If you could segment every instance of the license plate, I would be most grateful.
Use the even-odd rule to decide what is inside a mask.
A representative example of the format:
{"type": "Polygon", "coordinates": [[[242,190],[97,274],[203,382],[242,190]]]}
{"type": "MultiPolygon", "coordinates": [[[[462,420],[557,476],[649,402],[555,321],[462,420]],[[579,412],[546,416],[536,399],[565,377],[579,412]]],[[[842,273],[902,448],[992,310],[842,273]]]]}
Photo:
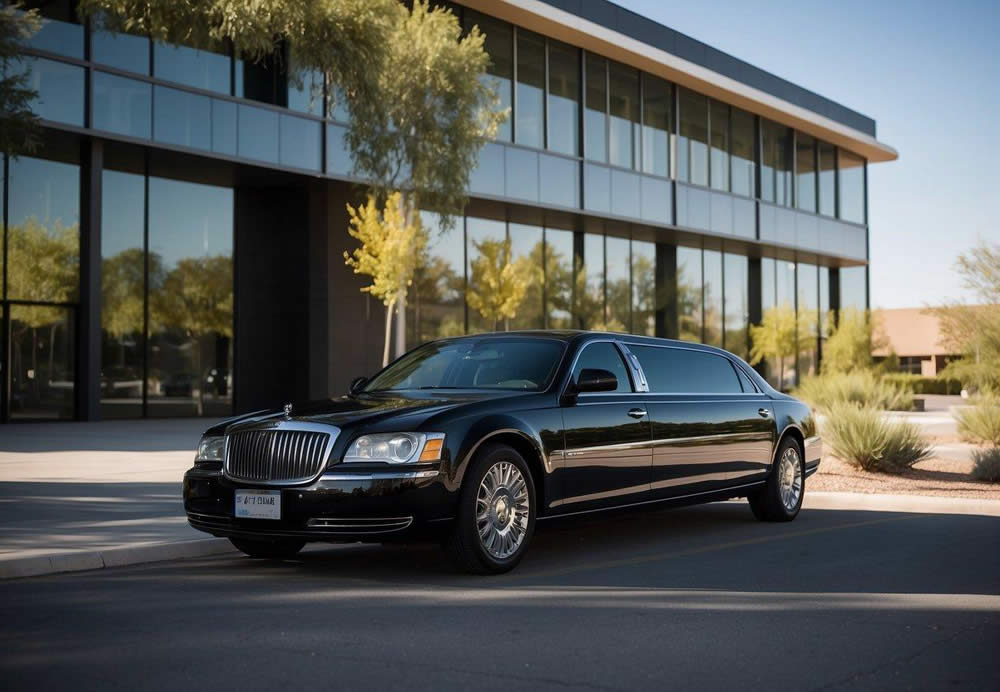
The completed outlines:
{"type": "Polygon", "coordinates": [[[235,490],[235,517],[240,518],[266,519],[281,520],[281,490],[235,490]]]}

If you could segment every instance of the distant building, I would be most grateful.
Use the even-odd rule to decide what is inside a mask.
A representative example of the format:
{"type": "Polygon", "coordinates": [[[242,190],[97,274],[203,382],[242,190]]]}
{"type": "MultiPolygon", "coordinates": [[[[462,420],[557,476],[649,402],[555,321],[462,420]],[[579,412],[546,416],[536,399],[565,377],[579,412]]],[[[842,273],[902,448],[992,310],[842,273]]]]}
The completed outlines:
{"type": "Polygon", "coordinates": [[[883,359],[893,351],[898,355],[900,371],[932,377],[937,375],[950,360],[959,356],[944,345],[937,317],[923,308],[903,308],[899,309],[880,309],[872,311],[887,340],[887,346],[872,352],[877,361],[883,359]]]}

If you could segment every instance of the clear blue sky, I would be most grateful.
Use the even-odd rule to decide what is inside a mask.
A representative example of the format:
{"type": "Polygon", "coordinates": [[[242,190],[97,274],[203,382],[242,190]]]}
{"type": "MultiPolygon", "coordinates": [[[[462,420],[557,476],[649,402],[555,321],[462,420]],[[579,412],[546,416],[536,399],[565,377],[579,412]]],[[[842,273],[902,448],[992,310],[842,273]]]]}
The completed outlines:
{"type": "Polygon", "coordinates": [[[619,4],[876,119],[879,139],[897,149],[899,160],[869,167],[869,199],[871,234],[871,297],[873,307],[916,307],[950,298],[969,299],[952,269],[956,256],[971,249],[978,237],[1000,243],[1000,0],[911,1],[893,0],[711,0],[705,3],[674,0],[616,0],[619,4]]]}

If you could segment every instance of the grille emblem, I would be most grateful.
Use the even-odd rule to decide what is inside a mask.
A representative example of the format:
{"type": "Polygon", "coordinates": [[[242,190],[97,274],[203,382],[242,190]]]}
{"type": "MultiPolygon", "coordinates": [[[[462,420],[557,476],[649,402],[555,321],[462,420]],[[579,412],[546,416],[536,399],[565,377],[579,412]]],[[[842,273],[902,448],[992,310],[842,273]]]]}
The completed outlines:
{"type": "Polygon", "coordinates": [[[285,418],[290,418],[293,410],[293,403],[285,403],[283,409],[285,418]]]}

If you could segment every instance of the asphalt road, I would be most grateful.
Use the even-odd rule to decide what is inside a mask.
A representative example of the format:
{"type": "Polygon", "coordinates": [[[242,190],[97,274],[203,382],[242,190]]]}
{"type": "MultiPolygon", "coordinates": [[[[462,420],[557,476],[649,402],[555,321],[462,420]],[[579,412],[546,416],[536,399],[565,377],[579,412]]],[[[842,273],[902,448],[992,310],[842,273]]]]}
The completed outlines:
{"type": "Polygon", "coordinates": [[[0,583],[0,679],[5,690],[366,689],[584,690],[685,689],[1000,689],[1000,518],[807,509],[791,525],[758,524],[742,502],[636,514],[543,527],[521,567],[511,575],[475,579],[450,570],[436,547],[351,546],[307,551],[299,561],[271,565],[240,557],[210,558],[0,583]]]}

